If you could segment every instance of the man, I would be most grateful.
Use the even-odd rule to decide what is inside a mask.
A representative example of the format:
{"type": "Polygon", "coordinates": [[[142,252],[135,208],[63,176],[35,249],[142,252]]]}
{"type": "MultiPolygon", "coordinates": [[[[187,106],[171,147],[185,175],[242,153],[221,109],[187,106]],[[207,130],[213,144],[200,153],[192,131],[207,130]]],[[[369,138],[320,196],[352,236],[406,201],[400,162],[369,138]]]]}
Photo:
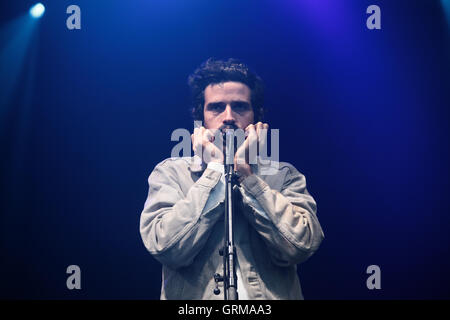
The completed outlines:
{"type": "MultiPolygon", "coordinates": [[[[195,129],[191,137],[196,156],[200,163],[188,157],[167,159],[156,166],[149,178],[149,193],[141,215],[140,230],[144,244],[151,254],[163,264],[161,299],[223,299],[222,295],[214,295],[215,285],[214,274],[223,272],[223,259],[218,252],[223,245],[224,229],[224,151],[217,142],[217,129],[243,129],[246,134],[245,142],[237,149],[234,161],[236,172],[239,178],[235,194],[234,239],[236,250],[237,288],[240,299],[303,299],[296,266],[310,257],[318,248],[323,238],[323,233],[316,215],[316,203],[307,191],[305,177],[288,163],[277,163],[276,170],[264,175],[261,165],[249,161],[249,150],[252,146],[265,144],[263,133],[269,126],[261,122],[263,113],[263,92],[261,79],[249,70],[245,65],[234,59],[226,61],[209,59],[188,78],[194,100],[193,116],[195,120],[201,120],[205,125],[195,129]]],[[[219,283],[219,289],[223,292],[223,283],[219,283]]]]}

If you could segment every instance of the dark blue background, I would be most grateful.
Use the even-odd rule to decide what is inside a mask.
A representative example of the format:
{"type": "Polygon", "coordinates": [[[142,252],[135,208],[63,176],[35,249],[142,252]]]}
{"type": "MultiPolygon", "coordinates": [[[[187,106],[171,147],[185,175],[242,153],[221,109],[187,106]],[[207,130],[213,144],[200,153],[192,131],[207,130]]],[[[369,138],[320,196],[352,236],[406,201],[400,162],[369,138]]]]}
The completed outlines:
{"type": "MultiPolygon", "coordinates": [[[[199,64],[209,57],[242,59],[265,80],[266,88],[267,123],[280,130],[282,160],[291,162],[306,176],[309,190],[318,203],[318,215],[326,237],[319,251],[307,262],[299,266],[300,278],[306,299],[415,299],[450,298],[449,224],[449,87],[450,71],[449,28],[440,1],[333,1],[329,0],[281,1],[197,1],[167,0],[97,1],[45,1],[46,13],[35,30],[10,102],[1,106],[1,234],[0,297],[6,298],[121,299],[159,299],[161,265],[146,252],[139,235],[139,218],[148,190],[147,177],[157,163],[169,156],[174,143],[169,140],[175,128],[192,128],[186,78],[199,64]],[[366,9],[371,3],[381,6],[382,30],[369,31],[366,27],[366,9]],[[82,290],[66,289],[66,267],[72,264],[80,265],[82,272],[82,290]],[[82,30],[69,31],[66,27],[66,7],[72,4],[80,5],[82,30]],[[381,267],[381,290],[368,290],[366,268],[373,263],[381,267]]],[[[0,5],[1,29],[28,10],[33,1],[15,1],[0,5]]]]}

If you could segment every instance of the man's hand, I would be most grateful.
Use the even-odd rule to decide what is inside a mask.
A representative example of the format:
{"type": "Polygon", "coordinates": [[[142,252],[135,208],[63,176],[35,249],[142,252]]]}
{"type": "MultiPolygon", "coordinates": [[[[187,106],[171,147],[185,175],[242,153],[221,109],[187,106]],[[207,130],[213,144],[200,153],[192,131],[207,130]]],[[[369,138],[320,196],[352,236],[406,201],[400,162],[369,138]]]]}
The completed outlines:
{"type": "Polygon", "coordinates": [[[213,162],[217,162],[223,164],[224,160],[223,151],[217,146],[222,146],[221,135],[222,137],[220,130],[210,130],[203,127],[194,128],[194,132],[191,136],[193,147],[194,154],[195,154],[201,157],[205,163],[213,162]]]}
{"type": "Polygon", "coordinates": [[[252,174],[253,174],[250,164],[257,164],[257,157],[259,153],[258,150],[263,150],[266,148],[267,138],[267,134],[269,126],[265,123],[259,122],[255,124],[250,124],[245,130],[246,138],[243,144],[239,148],[236,152],[234,160],[235,170],[239,175],[242,179],[252,174]]]}

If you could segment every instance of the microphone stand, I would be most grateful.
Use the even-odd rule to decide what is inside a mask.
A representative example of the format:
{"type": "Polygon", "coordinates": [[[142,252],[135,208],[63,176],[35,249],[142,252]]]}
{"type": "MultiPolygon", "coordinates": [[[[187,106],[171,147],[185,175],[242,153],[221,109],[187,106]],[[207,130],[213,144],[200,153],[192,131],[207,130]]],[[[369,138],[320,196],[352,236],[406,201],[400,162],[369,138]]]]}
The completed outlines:
{"type": "Polygon", "coordinates": [[[238,300],[236,265],[236,249],[234,245],[233,228],[233,188],[235,184],[236,178],[234,171],[234,140],[233,142],[234,136],[232,131],[228,131],[223,135],[224,143],[226,142],[224,162],[225,182],[225,215],[224,224],[225,228],[224,233],[224,244],[223,248],[219,250],[219,254],[223,257],[223,277],[216,273],[214,277],[216,284],[214,292],[217,296],[220,292],[218,286],[218,282],[224,281],[224,300],[238,300]],[[225,140],[227,136],[230,137],[229,141],[225,140]]]}

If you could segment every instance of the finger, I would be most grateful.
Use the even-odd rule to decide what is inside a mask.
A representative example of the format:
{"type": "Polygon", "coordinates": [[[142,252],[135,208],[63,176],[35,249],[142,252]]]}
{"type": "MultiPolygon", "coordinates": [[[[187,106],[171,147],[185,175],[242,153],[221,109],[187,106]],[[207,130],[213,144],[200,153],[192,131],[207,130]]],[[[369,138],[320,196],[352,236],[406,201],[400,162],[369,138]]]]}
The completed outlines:
{"type": "Polygon", "coordinates": [[[201,153],[202,141],[202,128],[200,127],[201,128],[196,128],[194,129],[193,140],[193,146],[194,152],[199,153],[201,153]]]}
{"type": "Polygon", "coordinates": [[[267,147],[268,129],[268,125],[266,124],[261,124],[260,128],[258,132],[258,157],[265,156],[267,155],[267,147]]]}
{"type": "Polygon", "coordinates": [[[268,124],[264,124],[260,122],[259,122],[256,127],[256,131],[258,136],[258,140],[260,140],[263,136],[263,135],[267,136],[268,128],[269,127],[268,124]]]}
{"type": "Polygon", "coordinates": [[[218,160],[219,162],[223,162],[223,154],[221,150],[213,143],[209,142],[205,137],[204,142],[205,140],[204,153],[204,157],[206,162],[209,162],[213,160],[218,160]]]}
{"type": "Polygon", "coordinates": [[[251,125],[247,127],[248,138],[255,139],[257,136],[256,127],[253,125],[251,125]]]}
{"type": "Polygon", "coordinates": [[[258,122],[255,126],[256,132],[259,137],[261,130],[262,128],[263,130],[263,124],[262,122],[258,122]]]}
{"type": "Polygon", "coordinates": [[[247,133],[246,136],[242,144],[238,147],[236,152],[235,155],[235,165],[238,164],[244,164],[246,159],[246,154],[248,153],[249,141],[247,133]]]}
{"type": "Polygon", "coordinates": [[[258,139],[257,126],[251,126],[250,128],[249,126],[248,144],[248,148],[246,151],[246,159],[248,164],[256,164],[256,160],[258,151],[258,139]]]}
{"type": "Polygon", "coordinates": [[[200,137],[201,139],[202,133],[204,129],[203,127],[197,127],[199,128],[195,128],[194,131],[194,137],[197,141],[200,137]]]}
{"type": "Polygon", "coordinates": [[[220,135],[219,130],[215,129],[205,129],[203,133],[202,140],[204,147],[205,147],[210,144],[212,144],[217,147],[221,146],[219,144],[220,140],[218,138],[220,135]]]}
{"type": "Polygon", "coordinates": [[[266,141],[267,141],[267,137],[269,128],[269,125],[267,124],[263,124],[261,131],[263,132],[265,137],[264,136],[265,140],[266,141]]]}
{"type": "Polygon", "coordinates": [[[208,141],[211,142],[215,141],[214,140],[214,134],[211,130],[207,129],[206,129],[203,134],[203,138],[208,141]]]}

